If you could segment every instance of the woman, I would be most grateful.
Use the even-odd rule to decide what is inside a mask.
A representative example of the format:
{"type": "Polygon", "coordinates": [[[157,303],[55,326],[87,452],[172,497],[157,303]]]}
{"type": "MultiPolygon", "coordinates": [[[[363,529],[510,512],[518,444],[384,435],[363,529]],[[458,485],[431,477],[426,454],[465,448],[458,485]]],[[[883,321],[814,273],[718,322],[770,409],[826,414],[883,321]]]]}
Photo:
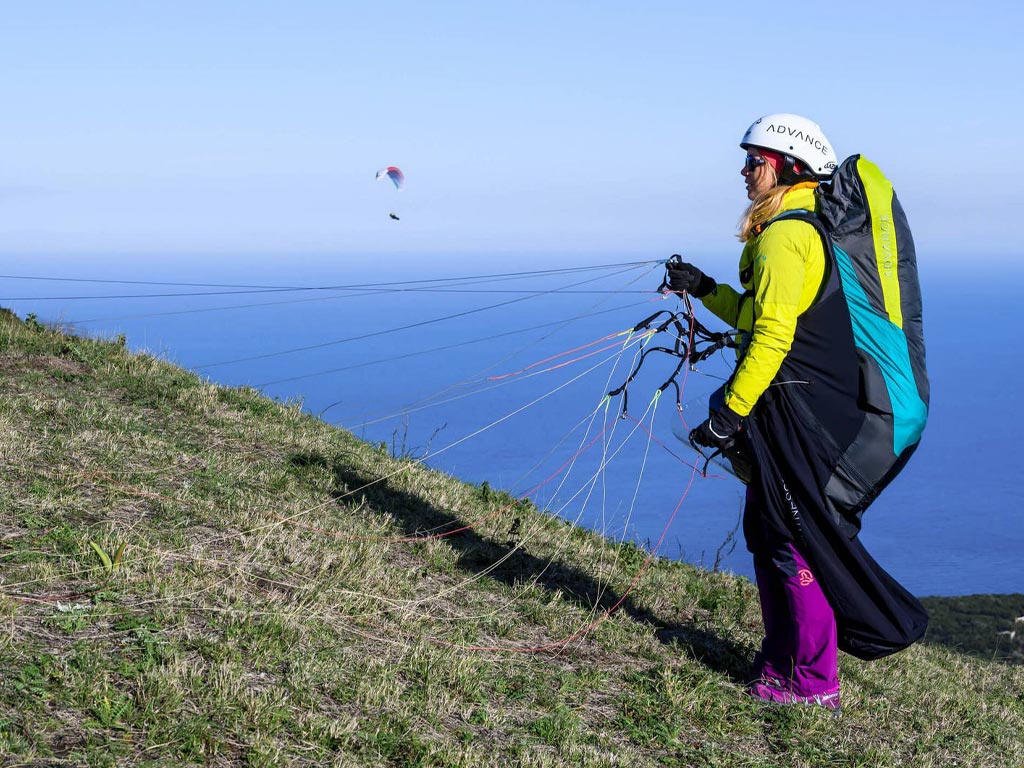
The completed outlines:
{"type": "MultiPolygon", "coordinates": [[[[802,319],[822,293],[831,271],[820,232],[804,220],[785,220],[788,212],[817,211],[816,186],[836,170],[836,155],[817,123],[792,114],[774,114],[759,119],[747,130],[740,145],[747,152],[741,172],[750,203],[740,223],[738,238],[745,244],[739,263],[740,290],[718,283],[691,264],[669,264],[669,285],[673,291],[685,291],[700,299],[706,308],[739,331],[738,364],[710,418],[692,431],[691,440],[703,446],[727,450],[747,440],[747,418],[776,379],[797,338],[802,319]]],[[[755,659],[750,694],[760,700],[786,704],[811,704],[834,710],[840,709],[836,617],[790,524],[767,510],[759,481],[752,481],[747,491],[743,526],[748,548],[752,552],[766,635],[755,659]]]]}

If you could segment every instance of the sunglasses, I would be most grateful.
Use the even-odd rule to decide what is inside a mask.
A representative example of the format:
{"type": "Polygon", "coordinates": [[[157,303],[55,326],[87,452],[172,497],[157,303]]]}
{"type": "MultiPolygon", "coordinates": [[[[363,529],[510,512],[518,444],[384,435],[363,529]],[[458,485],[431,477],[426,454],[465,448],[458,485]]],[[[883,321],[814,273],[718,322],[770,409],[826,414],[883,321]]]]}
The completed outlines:
{"type": "Polygon", "coordinates": [[[754,156],[746,155],[743,168],[748,172],[751,173],[758,167],[766,163],[765,158],[758,156],[754,156]]]}

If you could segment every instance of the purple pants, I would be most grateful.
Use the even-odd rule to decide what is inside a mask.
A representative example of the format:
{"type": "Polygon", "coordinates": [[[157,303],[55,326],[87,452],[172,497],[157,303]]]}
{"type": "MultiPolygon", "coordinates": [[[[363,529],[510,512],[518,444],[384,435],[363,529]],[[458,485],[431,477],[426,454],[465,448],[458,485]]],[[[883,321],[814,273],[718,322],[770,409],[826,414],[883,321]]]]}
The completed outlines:
{"type": "Polygon", "coordinates": [[[809,697],[833,693],[839,690],[838,672],[837,633],[834,613],[808,565],[792,543],[778,545],[773,552],[755,553],[754,562],[765,632],[760,653],[755,657],[754,670],[755,679],[765,680],[798,696],[809,697]]]}

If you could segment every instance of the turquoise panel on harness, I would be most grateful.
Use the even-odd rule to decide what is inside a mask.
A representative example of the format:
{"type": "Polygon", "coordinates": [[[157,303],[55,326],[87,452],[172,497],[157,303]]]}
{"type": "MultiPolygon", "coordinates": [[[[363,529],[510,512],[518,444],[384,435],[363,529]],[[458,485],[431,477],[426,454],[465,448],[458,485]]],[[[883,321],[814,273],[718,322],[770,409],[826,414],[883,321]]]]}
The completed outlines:
{"type": "Polygon", "coordinates": [[[919,395],[910,360],[910,355],[905,335],[902,330],[871,307],[869,300],[856,275],[850,256],[839,247],[833,246],[847,303],[849,307],[856,346],[874,358],[882,372],[892,405],[894,422],[894,452],[897,457],[908,447],[919,441],[927,419],[928,408],[919,395]]]}

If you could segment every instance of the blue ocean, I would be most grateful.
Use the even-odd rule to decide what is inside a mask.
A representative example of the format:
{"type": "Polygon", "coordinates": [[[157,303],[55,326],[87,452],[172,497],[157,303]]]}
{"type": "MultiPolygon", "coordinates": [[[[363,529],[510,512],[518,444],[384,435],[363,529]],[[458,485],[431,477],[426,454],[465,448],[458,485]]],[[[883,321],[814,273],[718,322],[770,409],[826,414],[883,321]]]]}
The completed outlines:
{"type": "MultiPolygon", "coordinates": [[[[632,259],[556,255],[522,257],[324,256],[7,257],[0,280],[0,305],[97,337],[125,336],[129,346],[167,359],[220,384],[252,386],[281,401],[299,401],[309,413],[452,475],[528,497],[553,513],[617,539],[631,540],[669,557],[752,576],[752,565],[738,529],[744,487],[720,467],[700,461],[680,436],[705,413],[707,397],[729,373],[732,353],[719,351],[690,371],[670,352],[677,338],[671,327],[654,337],[628,331],[656,312],[656,326],[681,306],[655,293],[664,270],[632,259]]],[[[904,471],[865,514],[863,541],[878,561],[911,591],[920,596],[1024,592],[1024,493],[1018,485],[1017,439],[1024,421],[1014,401],[1021,360],[1009,319],[1020,268],[978,259],[966,285],[962,269],[921,263],[931,401],[930,419],[920,447],[904,471]]],[[[723,279],[731,273],[732,255],[705,259],[723,279]]],[[[696,319],[717,330],[716,321],[698,305],[696,319]]]]}

